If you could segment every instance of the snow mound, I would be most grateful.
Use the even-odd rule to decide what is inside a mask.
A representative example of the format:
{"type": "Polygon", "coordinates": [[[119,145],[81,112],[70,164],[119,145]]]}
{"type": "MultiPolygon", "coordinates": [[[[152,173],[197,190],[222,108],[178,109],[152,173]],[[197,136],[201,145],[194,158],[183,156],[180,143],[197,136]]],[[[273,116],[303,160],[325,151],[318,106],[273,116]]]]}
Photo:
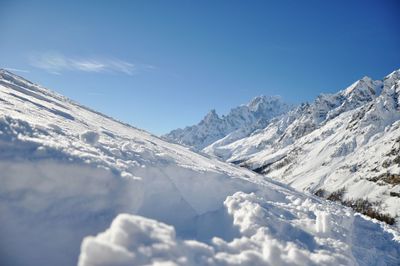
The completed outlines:
{"type": "Polygon", "coordinates": [[[98,143],[100,137],[98,133],[96,132],[91,131],[87,131],[80,135],[80,138],[84,141],[89,144],[94,145],[98,143]]]}
{"type": "Polygon", "coordinates": [[[233,218],[232,224],[240,231],[238,236],[230,241],[215,237],[208,242],[183,239],[177,236],[174,227],[149,219],[139,216],[124,214],[118,215],[111,224],[110,228],[94,237],[87,237],[83,240],[79,262],[79,266],[94,265],[229,265],[395,265],[400,254],[400,243],[391,239],[389,234],[377,224],[370,224],[366,221],[346,210],[341,210],[336,206],[327,206],[310,199],[298,198],[294,196],[277,193],[273,196],[274,201],[268,201],[272,196],[262,196],[252,193],[237,192],[233,196],[228,196],[224,202],[224,207],[233,218]],[[370,242],[364,241],[367,237],[375,239],[373,256],[365,254],[365,249],[372,248],[370,242]],[[368,230],[366,226],[374,227],[374,231],[368,230]]]}

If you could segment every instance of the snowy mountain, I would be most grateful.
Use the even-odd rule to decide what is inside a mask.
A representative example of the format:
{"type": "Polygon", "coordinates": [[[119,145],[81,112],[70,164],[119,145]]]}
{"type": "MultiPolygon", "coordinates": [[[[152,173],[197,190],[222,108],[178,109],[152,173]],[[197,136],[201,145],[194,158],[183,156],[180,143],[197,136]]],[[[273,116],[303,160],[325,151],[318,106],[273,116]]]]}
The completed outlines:
{"type": "MultiPolygon", "coordinates": [[[[400,256],[400,238],[399,229],[354,213],[350,209],[312,195],[307,195],[249,170],[197,154],[185,147],[167,142],[144,131],[122,123],[78,104],[60,95],[4,70],[0,70],[0,265],[164,265],[398,265],[400,256]]],[[[364,117],[354,117],[360,121],[386,109],[392,102],[386,101],[394,98],[395,91],[384,88],[387,97],[366,111],[364,117]]]]}
{"type": "Polygon", "coordinates": [[[264,96],[258,96],[249,103],[232,109],[226,116],[219,117],[215,110],[210,111],[199,124],[184,128],[174,130],[163,136],[164,139],[195,148],[196,150],[200,150],[218,140],[225,137],[225,143],[229,143],[247,136],[254,131],[265,127],[271,119],[287,112],[291,107],[291,105],[284,103],[280,97],[264,96]]]}
{"type": "Polygon", "coordinates": [[[382,80],[374,81],[367,76],[343,90],[331,95],[321,95],[312,104],[304,104],[289,112],[280,118],[273,121],[264,129],[250,136],[225,145],[222,139],[203,149],[206,153],[215,155],[225,160],[239,164],[288,184],[298,189],[320,194],[326,197],[335,192],[344,191],[342,201],[353,199],[367,199],[378,206],[382,212],[388,213],[394,217],[400,216],[400,101],[399,97],[400,87],[400,71],[396,70],[382,80]]]}

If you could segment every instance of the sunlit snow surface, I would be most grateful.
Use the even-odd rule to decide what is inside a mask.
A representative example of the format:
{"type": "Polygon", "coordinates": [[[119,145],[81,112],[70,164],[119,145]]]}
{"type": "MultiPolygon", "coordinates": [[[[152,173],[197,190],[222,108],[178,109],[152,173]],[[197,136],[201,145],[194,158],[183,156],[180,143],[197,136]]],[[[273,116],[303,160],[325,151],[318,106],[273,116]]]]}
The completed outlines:
{"type": "Polygon", "coordinates": [[[148,133],[121,123],[70,101],[63,97],[1,70],[0,89],[0,265],[136,265],[374,265],[399,265],[400,241],[397,231],[382,224],[355,215],[348,209],[298,192],[249,171],[199,155],[181,146],[168,143],[148,133]]]}

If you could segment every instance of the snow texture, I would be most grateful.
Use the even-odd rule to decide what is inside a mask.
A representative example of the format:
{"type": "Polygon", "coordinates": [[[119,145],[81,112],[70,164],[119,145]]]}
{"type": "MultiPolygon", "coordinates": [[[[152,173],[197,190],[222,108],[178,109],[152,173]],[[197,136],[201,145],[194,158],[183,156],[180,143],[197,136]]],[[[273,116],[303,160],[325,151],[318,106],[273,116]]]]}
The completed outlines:
{"type": "Polygon", "coordinates": [[[234,239],[225,239],[214,236],[209,242],[180,238],[173,227],[157,221],[133,215],[123,214],[118,215],[107,230],[94,237],[86,237],[83,242],[79,262],[79,266],[92,265],[395,265],[399,262],[400,246],[381,225],[369,222],[335,205],[328,205],[309,198],[289,195],[283,191],[266,191],[251,193],[238,192],[224,200],[224,208],[234,219],[222,227],[230,228],[233,224],[238,232],[234,239]],[[365,250],[370,248],[374,250],[370,256],[365,250]],[[374,245],[369,241],[365,239],[374,239],[374,245]]]}
{"type": "Polygon", "coordinates": [[[127,125],[89,109],[53,92],[4,70],[0,70],[0,265],[239,265],[398,265],[400,254],[400,240],[397,229],[357,215],[340,206],[294,190],[282,184],[248,170],[195,153],[185,147],[167,142],[142,130],[127,125]]]}

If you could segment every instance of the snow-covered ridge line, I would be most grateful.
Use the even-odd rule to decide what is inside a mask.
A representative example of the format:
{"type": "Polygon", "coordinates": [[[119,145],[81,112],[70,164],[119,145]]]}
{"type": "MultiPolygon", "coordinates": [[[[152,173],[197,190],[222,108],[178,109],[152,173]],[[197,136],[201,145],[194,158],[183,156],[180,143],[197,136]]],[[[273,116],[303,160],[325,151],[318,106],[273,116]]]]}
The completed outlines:
{"type": "Polygon", "coordinates": [[[18,85],[5,81],[0,83],[0,259],[5,265],[123,265],[293,265],[378,265],[396,265],[400,256],[400,241],[397,230],[354,214],[351,210],[311,195],[307,195],[251,171],[192,152],[188,148],[167,142],[144,131],[131,127],[60,97],[45,89],[30,88],[31,83],[22,82],[18,85]],[[375,254],[365,253],[365,249],[373,249],[375,254]],[[373,243],[364,240],[366,238],[374,239],[373,243]]]}
{"type": "MultiPolygon", "coordinates": [[[[290,144],[295,140],[309,133],[343,113],[352,110],[365,104],[375,99],[377,94],[382,90],[382,81],[373,81],[370,77],[366,77],[353,83],[350,87],[333,94],[322,94],[317,97],[313,103],[304,103],[293,109],[285,113],[280,117],[274,120],[262,130],[260,130],[249,136],[246,136],[236,141],[240,143],[241,139],[245,140],[248,137],[253,139],[257,138],[261,139],[265,142],[264,138],[258,138],[261,136],[267,134],[271,135],[268,140],[269,144],[277,141],[279,145],[284,146],[290,144]]],[[[224,159],[232,161],[240,159],[226,149],[228,154],[224,154],[224,147],[230,144],[235,145],[233,142],[225,143],[222,139],[215,142],[204,149],[207,153],[216,155],[224,159]]],[[[258,149],[265,143],[259,142],[258,149]]],[[[247,145],[243,145],[243,149],[248,149],[247,145]]],[[[243,157],[243,152],[239,155],[243,157]]],[[[251,149],[248,154],[252,153],[251,149]]]]}
{"type": "Polygon", "coordinates": [[[249,135],[256,130],[264,127],[273,119],[283,114],[292,108],[291,104],[284,103],[279,96],[258,96],[245,105],[241,105],[232,109],[227,115],[219,116],[214,109],[209,112],[199,124],[181,129],[176,129],[162,137],[168,140],[191,147],[197,150],[199,150],[222,138],[227,142],[231,142],[249,135]]]}
{"type": "MultiPolygon", "coordinates": [[[[77,102],[58,93],[57,92],[47,88],[45,88],[26,79],[22,77],[7,70],[0,68],[0,82],[4,84],[4,83],[17,86],[12,89],[21,90],[29,91],[42,93],[51,98],[55,98],[61,101],[65,101],[69,103],[80,107],[81,108],[86,109],[91,112],[95,113],[117,122],[144,132],[144,130],[140,129],[120,120],[99,112],[77,102]]],[[[158,136],[153,135],[156,137],[158,136]]]]}

